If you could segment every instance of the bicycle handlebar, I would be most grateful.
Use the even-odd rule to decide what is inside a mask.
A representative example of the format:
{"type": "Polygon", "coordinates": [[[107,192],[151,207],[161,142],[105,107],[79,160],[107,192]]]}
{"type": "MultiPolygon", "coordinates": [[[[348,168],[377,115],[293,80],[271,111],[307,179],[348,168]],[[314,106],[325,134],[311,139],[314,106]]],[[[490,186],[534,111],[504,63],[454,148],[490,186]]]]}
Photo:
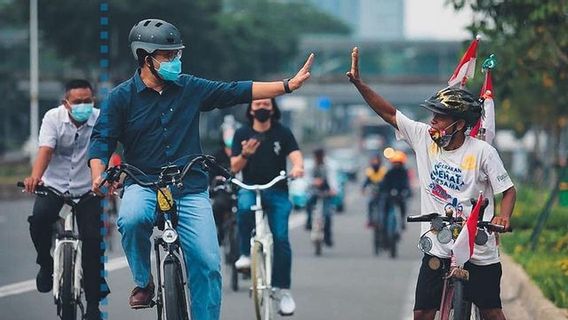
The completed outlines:
{"type": "MultiPolygon", "coordinates": [[[[407,217],[407,222],[430,222],[437,218],[441,218],[442,221],[447,222],[452,222],[463,223],[465,220],[461,217],[456,217],[458,218],[443,216],[436,213],[431,213],[426,215],[410,216],[407,217]]],[[[514,230],[510,227],[506,229],[503,225],[494,224],[488,221],[478,221],[476,225],[480,228],[484,228],[498,232],[511,232],[514,230]]]]}
{"type": "Polygon", "coordinates": [[[204,155],[199,155],[194,158],[181,170],[181,175],[172,177],[169,181],[164,181],[162,176],[158,177],[158,181],[152,182],[145,182],[136,177],[133,171],[137,171],[141,173],[145,173],[137,167],[126,163],[123,163],[115,167],[108,168],[105,172],[105,176],[100,185],[101,186],[108,182],[113,182],[118,180],[121,173],[125,173],[130,178],[137,184],[144,187],[157,187],[162,184],[176,184],[180,189],[183,185],[183,179],[193,166],[198,163],[202,164],[206,170],[211,166],[216,167],[224,177],[231,178],[231,174],[223,167],[216,163],[214,156],[204,155]]]}
{"type": "MultiPolygon", "coordinates": [[[[63,193],[56,189],[52,187],[43,185],[36,185],[36,189],[33,193],[39,196],[46,196],[51,193],[60,198],[67,204],[74,206],[75,202],[72,200],[84,199],[92,197],[97,197],[97,195],[91,191],[88,191],[81,195],[72,195],[67,193],[63,193]]],[[[16,187],[25,188],[24,182],[18,181],[16,187]]]]}
{"type": "Polygon", "coordinates": [[[249,185],[233,177],[229,181],[240,187],[247,190],[251,190],[253,191],[260,190],[264,190],[270,188],[279,182],[287,179],[287,174],[283,171],[281,171],[279,175],[274,178],[269,182],[265,184],[261,185],[256,184],[254,185],[249,185]]]}

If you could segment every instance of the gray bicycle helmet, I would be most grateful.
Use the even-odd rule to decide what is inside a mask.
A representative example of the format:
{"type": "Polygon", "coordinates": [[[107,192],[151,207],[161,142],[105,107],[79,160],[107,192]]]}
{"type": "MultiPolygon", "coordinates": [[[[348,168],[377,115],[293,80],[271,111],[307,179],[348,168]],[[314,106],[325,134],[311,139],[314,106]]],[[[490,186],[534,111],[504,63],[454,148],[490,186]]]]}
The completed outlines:
{"type": "Polygon", "coordinates": [[[471,126],[475,124],[481,115],[482,109],[482,99],[474,97],[469,91],[455,87],[448,87],[439,91],[428,99],[421,106],[426,109],[438,114],[449,115],[456,118],[465,120],[467,126],[471,126]]]}
{"type": "Polygon", "coordinates": [[[165,21],[158,19],[144,19],[133,26],[130,32],[129,37],[130,46],[135,59],[138,59],[137,52],[138,49],[142,49],[151,54],[157,50],[176,50],[185,48],[182,42],[179,30],[173,25],[165,21]]]}

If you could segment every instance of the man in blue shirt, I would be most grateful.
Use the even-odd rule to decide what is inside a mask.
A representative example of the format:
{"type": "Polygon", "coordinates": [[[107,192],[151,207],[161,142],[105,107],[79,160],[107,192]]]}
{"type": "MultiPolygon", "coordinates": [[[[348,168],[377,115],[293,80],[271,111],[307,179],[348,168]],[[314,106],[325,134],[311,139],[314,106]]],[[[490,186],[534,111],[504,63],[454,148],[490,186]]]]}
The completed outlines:
{"type": "MultiPolygon", "coordinates": [[[[305,64],[293,78],[275,82],[262,82],[242,81],[229,83],[205,80],[191,75],[181,74],[181,51],[184,47],[179,31],[170,23],[155,19],[145,19],[136,24],[130,32],[129,38],[132,51],[140,66],[132,77],[112,90],[101,109],[101,114],[92,134],[89,159],[93,181],[93,190],[98,193],[102,174],[118,141],[124,145],[124,161],[140,168],[148,175],[156,175],[161,167],[167,164],[182,166],[190,160],[187,156],[202,153],[199,137],[199,112],[249,102],[254,99],[271,98],[298,89],[309,78],[313,55],[309,57],[305,64]]],[[[192,319],[219,319],[222,286],[220,268],[220,259],[215,227],[207,190],[207,174],[196,167],[186,176],[184,189],[174,194],[178,203],[179,221],[177,229],[181,242],[190,281],[192,319]]],[[[150,263],[151,236],[155,217],[155,192],[127,181],[117,223],[122,236],[122,244],[136,285],[128,301],[133,309],[149,307],[154,294],[150,263]]]]}

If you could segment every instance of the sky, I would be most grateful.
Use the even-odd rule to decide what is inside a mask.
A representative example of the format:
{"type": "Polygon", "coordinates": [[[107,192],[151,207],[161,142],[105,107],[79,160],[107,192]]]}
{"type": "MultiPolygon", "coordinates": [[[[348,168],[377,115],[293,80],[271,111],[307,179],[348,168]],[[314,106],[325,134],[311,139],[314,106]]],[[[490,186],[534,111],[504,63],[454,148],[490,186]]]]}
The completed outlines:
{"type": "Polygon", "coordinates": [[[405,0],[405,34],[408,39],[427,39],[450,40],[462,40],[471,38],[471,34],[464,28],[472,21],[472,13],[470,9],[454,12],[452,5],[445,5],[447,0],[405,0]]]}

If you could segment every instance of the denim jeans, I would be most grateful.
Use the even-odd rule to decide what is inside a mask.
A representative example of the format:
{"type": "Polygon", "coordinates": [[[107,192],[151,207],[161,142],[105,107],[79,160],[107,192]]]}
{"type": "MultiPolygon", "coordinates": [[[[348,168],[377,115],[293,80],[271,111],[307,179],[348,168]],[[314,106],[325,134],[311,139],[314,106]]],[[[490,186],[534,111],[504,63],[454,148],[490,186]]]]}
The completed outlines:
{"type": "MultiPolygon", "coordinates": [[[[272,285],[278,288],[289,289],[291,282],[291,265],[292,255],[291,248],[288,236],[288,220],[292,207],[289,199],[288,192],[276,190],[264,190],[261,197],[264,212],[267,214],[269,226],[273,235],[274,247],[274,256],[272,272],[272,285]]],[[[250,209],[256,202],[256,197],[253,191],[241,189],[238,194],[238,214],[237,218],[240,237],[240,250],[243,255],[250,256],[250,236],[255,225],[255,220],[254,213],[250,209]]]]}
{"type": "MultiPolygon", "coordinates": [[[[178,225],[176,229],[179,235],[189,281],[189,290],[191,297],[191,318],[197,320],[219,320],[220,312],[222,283],[220,269],[220,257],[215,225],[207,191],[195,194],[190,194],[176,198],[179,218],[178,225]]],[[[152,247],[150,239],[156,218],[156,193],[152,189],[133,184],[126,187],[121,204],[117,225],[122,237],[122,243],[136,286],[145,287],[149,284],[151,272],[150,256],[152,247]]]]}

